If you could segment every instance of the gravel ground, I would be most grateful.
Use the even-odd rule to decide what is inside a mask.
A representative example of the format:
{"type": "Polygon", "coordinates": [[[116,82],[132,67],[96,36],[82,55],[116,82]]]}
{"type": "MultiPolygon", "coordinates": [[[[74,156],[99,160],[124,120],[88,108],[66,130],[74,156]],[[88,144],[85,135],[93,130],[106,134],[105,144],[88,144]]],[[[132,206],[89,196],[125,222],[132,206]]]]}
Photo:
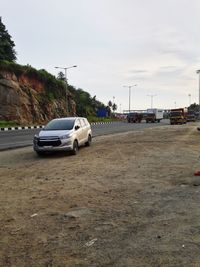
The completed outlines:
{"type": "Polygon", "coordinates": [[[200,267],[200,177],[192,175],[194,171],[200,170],[200,133],[196,130],[197,122],[181,126],[164,126],[121,134],[99,137],[95,138],[91,147],[80,149],[77,156],[71,156],[63,153],[44,156],[40,158],[33,152],[31,147],[26,148],[0,152],[0,179],[1,183],[0,206],[0,266],[5,267],[49,267],[53,266],[66,267],[81,266],[98,267],[102,266],[137,267],[145,266],[160,267],[166,266],[173,267],[200,267]]]}

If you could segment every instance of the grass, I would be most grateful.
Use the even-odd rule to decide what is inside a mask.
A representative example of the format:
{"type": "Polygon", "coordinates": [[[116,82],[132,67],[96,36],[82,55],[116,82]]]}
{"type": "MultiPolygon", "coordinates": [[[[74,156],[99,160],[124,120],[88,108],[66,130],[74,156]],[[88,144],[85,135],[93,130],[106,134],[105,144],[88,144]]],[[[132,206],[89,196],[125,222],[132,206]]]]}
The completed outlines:
{"type": "Polygon", "coordinates": [[[114,118],[109,118],[105,117],[101,118],[94,116],[88,116],[87,118],[90,123],[95,122],[107,122],[118,121],[118,119],[114,118]]]}
{"type": "Polygon", "coordinates": [[[0,120],[0,128],[4,128],[11,127],[19,126],[20,124],[18,122],[14,121],[8,121],[0,120]]]}

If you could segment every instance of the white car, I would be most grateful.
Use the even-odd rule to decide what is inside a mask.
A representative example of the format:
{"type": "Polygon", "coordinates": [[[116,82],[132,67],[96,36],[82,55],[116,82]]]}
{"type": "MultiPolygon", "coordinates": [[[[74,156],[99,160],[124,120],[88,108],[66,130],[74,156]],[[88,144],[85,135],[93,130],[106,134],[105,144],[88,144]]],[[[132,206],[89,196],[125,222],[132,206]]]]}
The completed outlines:
{"type": "Polygon", "coordinates": [[[84,145],[86,146],[90,146],[92,139],[92,134],[91,127],[87,119],[82,117],[69,117],[65,118],[60,118],[51,120],[39,133],[39,134],[34,136],[33,144],[33,148],[38,155],[42,155],[46,152],[61,151],[71,151],[72,155],[76,155],[79,147],[84,145]]]}

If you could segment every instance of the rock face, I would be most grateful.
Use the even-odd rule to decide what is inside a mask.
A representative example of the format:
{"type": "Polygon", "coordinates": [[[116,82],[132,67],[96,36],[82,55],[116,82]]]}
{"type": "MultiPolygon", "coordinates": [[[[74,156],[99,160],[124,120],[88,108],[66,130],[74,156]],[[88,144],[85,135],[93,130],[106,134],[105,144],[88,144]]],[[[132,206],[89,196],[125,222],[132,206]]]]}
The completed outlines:
{"type": "Polygon", "coordinates": [[[76,105],[71,95],[67,92],[63,94],[63,92],[59,98],[48,98],[45,92],[45,87],[42,82],[27,76],[24,74],[17,78],[15,74],[9,72],[0,72],[0,120],[9,120],[16,121],[22,124],[41,124],[45,123],[51,119],[58,117],[70,116],[74,116],[76,113],[76,105]]]}

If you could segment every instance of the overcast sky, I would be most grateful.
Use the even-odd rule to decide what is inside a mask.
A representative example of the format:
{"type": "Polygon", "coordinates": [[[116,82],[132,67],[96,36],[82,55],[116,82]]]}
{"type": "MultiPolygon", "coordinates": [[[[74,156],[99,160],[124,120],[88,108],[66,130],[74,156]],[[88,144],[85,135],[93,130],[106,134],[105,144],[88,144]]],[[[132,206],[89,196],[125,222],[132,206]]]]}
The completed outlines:
{"type": "Polygon", "coordinates": [[[55,66],[67,67],[78,64],[78,68],[68,69],[68,83],[89,92],[92,96],[96,95],[97,99],[106,104],[114,98],[119,110],[128,109],[129,97],[129,89],[123,85],[135,85],[131,91],[131,109],[145,109],[151,107],[151,95],[156,95],[153,99],[153,106],[160,108],[170,108],[188,106],[190,101],[198,103],[198,76],[195,71],[200,68],[200,0],[71,0],[20,0],[16,1],[6,0],[0,0],[2,20],[16,45],[18,63],[24,65],[29,64],[38,69],[45,69],[56,76],[58,72],[55,66]]]}

